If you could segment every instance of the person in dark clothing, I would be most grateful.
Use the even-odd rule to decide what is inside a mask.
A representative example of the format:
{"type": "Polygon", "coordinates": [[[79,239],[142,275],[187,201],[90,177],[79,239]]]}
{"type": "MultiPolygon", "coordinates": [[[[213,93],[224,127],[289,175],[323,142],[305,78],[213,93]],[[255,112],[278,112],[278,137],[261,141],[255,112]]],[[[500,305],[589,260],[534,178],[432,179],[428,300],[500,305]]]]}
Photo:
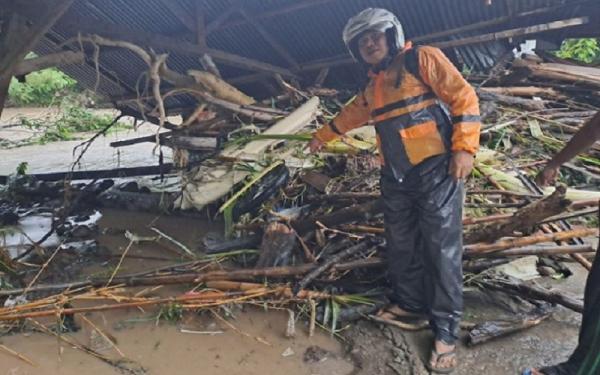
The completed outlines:
{"type": "Polygon", "coordinates": [[[394,290],[394,300],[397,311],[429,315],[435,336],[434,346],[428,366],[434,373],[451,373],[457,365],[455,349],[463,307],[462,252],[462,227],[463,181],[472,171],[474,156],[479,146],[480,123],[478,99],[475,92],[441,50],[430,46],[414,47],[405,41],[400,21],[388,10],[368,8],[349,20],[344,30],[344,41],[353,57],[368,68],[369,82],[364,90],[331,121],[316,132],[310,144],[311,152],[317,152],[328,142],[357,127],[373,124],[376,129],[379,152],[382,160],[381,183],[387,244],[388,275],[394,290]],[[442,102],[449,106],[449,115],[442,102]]]}
{"type": "MultiPolygon", "coordinates": [[[[569,359],[563,363],[545,368],[527,370],[525,374],[541,375],[600,375],[600,255],[596,257],[586,283],[584,298],[584,309],[578,345],[569,359]]],[[[535,182],[543,186],[554,183],[559,172],[560,166],[574,157],[579,153],[585,151],[600,139],[600,111],[569,141],[565,148],[552,158],[538,175],[535,182]]]]}

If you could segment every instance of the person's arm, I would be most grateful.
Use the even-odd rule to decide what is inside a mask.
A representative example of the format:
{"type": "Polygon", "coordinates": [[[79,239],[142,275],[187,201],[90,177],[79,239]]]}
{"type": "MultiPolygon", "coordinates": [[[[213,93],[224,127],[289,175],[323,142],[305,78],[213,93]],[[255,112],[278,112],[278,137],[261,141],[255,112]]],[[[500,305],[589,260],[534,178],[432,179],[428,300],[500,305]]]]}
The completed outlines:
{"type": "Polygon", "coordinates": [[[578,154],[590,148],[596,141],[600,140],[600,111],[595,116],[582,127],[571,139],[564,148],[560,151],[549,161],[544,169],[540,172],[536,178],[536,181],[539,185],[544,186],[554,183],[558,174],[559,167],[573,158],[578,154]]]}
{"type": "Polygon", "coordinates": [[[473,157],[479,148],[480,122],[479,102],[475,91],[440,49],[424,46],[419,49],[419,69],[423,81],[430,86],[436,95],[449,106],[453,122],[452,145],[453,158],[450,167],[450,174],[459,179],[467,177],[471,172],[473,165],[473,157]]]}
{"type": "Polygon", "coordinates": [[[315,132],[309,146],[312,153],[313,152],[319,151],[325,143],[333,140],[353,129],[366,125],[370,118],[370,114],[368,105],[364,96],[361,92],[351,103],[345,106],[336,118],[315,132]]]}

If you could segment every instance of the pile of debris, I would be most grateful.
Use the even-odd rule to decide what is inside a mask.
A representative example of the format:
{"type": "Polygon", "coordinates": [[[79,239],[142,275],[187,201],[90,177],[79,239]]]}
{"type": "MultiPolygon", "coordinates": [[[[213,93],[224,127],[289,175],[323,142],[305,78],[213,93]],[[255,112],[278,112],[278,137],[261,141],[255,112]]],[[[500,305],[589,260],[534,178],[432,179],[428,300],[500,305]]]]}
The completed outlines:
{"type": "MultiPolygon", "coordinates": [[[[207,236],[201,249],[191,249],[161,232],[158,237],[176,244],[188,261],[133,274],[119,274],[119,266],[128,253],[126,248],[112,276],[54,284],[37,284],[38,279],[59,251],[46,252],[42,265],[29,275],[22,288],[0,288],[0,298],[6,299],[0,314],[0,323],[7,329],[16,329],[21,321],[54,316],[68,317],[86,312],[163,305],[185,310],[203,310],[231,304],[258,303],[270,306],[294,305],[307,318],[310,333],[318,324],[336,332],[342,323],[365,317],[411,330],[428,327],[426,322],[404,323],[389,321],[373,314],[386,305],[389,291],[385,275],[385,241],[381,204],[379,200],[379,167],[372,128],[359,129],[347,137],[328,145],[324,155],[308,155],[305,145],[315,127],[333,117],[350,97],[347,93],[316,87],[303,91],[284,81],[289,94],[275,100],[270,108],[240,103],[233,109],[239,122],[213,112],[208,120],[204,106],[190,115],[184,124],[158,136],[115,143],[119,147],[141,141],[154,141],[174,147],[181,178],[181,191],[169,195],[162,192],[158,201],[172,211],[193,209],[224,217],[224,233],[207,236]],[[193,292],[167,297],[142,296],[131,288],[174,284],[194,285],[193,292]],[[246,117],[254,120],[248,126],[239,119],[246,117]]],[[[530,314],[510,322],[466,322],[472,345],[540,323],[556,304],[581,312],[583,301],[528,282],[537,276],[568,276],[571,271],[563,262],[576,261],[588,270],[595,255],[593,239],[597,234],[597,215],[600,192],[595,190],[600,179],[600,149],[598,145],[564,166],[562,180],[570,185],[540,190],[531,179],[550,156],[563,146],[600,105],[597,92],[600,81],[600,68],[581,66],[549,56],[528,56],[513,62],[504,62],[486,76],[469,76],[480,94],[483,118],[482,147],[468,185],[465,207],[464,259],[465,285],[516,296],[531,303],[530,314]]],[[[94,191],[93,197],[110,196],[100,203],[119,206],[123,188],[95,182],[81,187],[79,191],[94,191]]],[[[20,264],[3,255],[2,272],[19,273],[20,264]]],[[[223,82],[195,76],[205,86],[223,87],[223,82]]],[[[161,68],[160,56],[149,56],[148,65],[161,68]]],[[[135,200],[135,194],[150,196],[154,193],[136,190],[127,198],[135,200]]],[[[130,244],[146,240],[129,234],[130,244]]]]}

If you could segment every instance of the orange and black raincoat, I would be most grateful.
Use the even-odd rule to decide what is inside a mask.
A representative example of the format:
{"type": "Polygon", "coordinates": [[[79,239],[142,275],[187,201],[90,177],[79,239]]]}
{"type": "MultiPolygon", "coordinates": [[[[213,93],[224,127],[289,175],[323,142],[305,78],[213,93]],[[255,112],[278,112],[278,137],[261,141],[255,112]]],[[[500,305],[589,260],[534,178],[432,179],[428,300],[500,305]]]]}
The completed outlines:
{"type": "Polygon", "coordinates": [[[316,137],[323,142],[330,141],[355,128],[370,124],[375,125],[377,132],[377,140],[384,167],[382,173],[391,173],[397,180],[401,180],[412,167],[433,156],[448,153],[452,151],[465,151],[474,155],[479,147],[480,119],[478,99],[474,90],[451,63],[441,50],[426,45],[410,51],[416,55],[417,74],[411,74],[405,65],[405,58],[410,47],[406,48],[392,59],[386,68],[377,72],[369,71],[370,81],[366,87],[351,104],[347,105],[333,121],[317,131],[316,137]],[[450,117],[445,109],[440,102],[444,103],[449,107],[450,117]]]}

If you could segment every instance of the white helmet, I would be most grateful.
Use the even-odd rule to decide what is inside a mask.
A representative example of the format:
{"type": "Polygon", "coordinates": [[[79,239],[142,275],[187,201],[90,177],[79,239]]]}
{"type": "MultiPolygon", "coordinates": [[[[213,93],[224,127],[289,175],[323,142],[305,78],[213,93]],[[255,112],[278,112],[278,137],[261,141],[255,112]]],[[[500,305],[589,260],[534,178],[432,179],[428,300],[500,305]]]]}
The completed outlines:
{"type": "Polygon", "coordinates": [[[379,8],[367,8],[348,20],[343,32],[343,40],[350,53],[355,60],[360,61],[360,56],[356,48],[354,41],[357,37],[366,31],[373,30],[389,33],[388,35],[391,39],[392,47],[398,50],[403,48],[405,43],[405,39],[402,26],[399,20],[394,14],[387,10],[379,8]]]}

